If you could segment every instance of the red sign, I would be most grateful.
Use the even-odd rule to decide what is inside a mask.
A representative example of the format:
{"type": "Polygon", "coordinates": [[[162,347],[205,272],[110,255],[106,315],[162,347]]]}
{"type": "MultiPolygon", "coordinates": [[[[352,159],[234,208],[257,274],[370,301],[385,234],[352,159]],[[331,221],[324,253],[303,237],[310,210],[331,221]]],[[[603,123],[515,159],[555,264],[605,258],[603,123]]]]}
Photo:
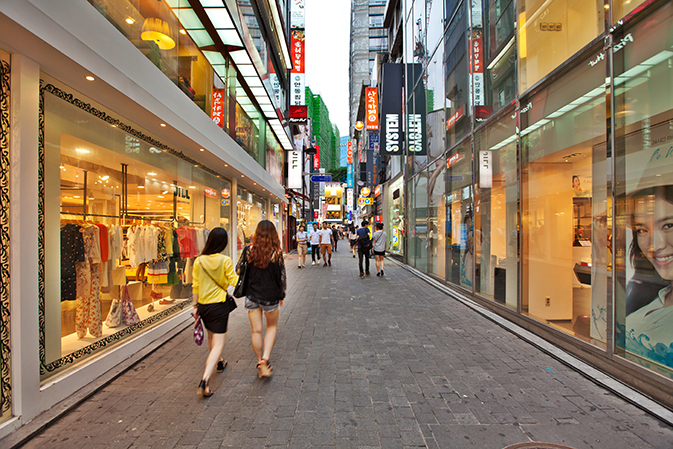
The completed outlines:
{"type": "Polygon", "coordinates": [[[290,105],[289,108],[289,118],[307,118],[307,106],[305,105],[290,105]]]}
{"type": "Polygon", "coordinates": [[[221,194],[223,198],[229,198],[230,194],[230,190],[225,188],[221,190],[221,194]]]}
{"type": "Polygon", "coordinates": [[[316,153],[313,157],[313,168],[316,169],[320,169],[320,147],[317,145],[314,146],[316,153]]]}
{"type": "Polygon", "coordinates": [[[375,222],[379,223],[382,222],[382,215],[375,215],[375,222]]]}
{"type": "Polygon", "coordinates": [[[380,195],[381,193],[381,185],[377,185],[374,192],[374,196],[376,197],[380,195]]]}
{"type": "Polygon", "coordinates": [[[470,57],[471,60],[470,73],[477,74],[483,73],[483,39],[480,35],[480,37],[475,37],[472,42],[472,51],[470,57]]]}
{"type": "Polygon", "coordinates": [[[216,190],[211,188],[205,187],[204,190],[205,196],[213,198],[217,198],[217,192],[216,190]]]}
{"type": "Polygon", "coordinates": [[[291,47],[290,51],[293,64],[291,71],[293,73],[305,73],[305,37],[304,30],[294,29],[296,30],[292,30],[291,37],[291,47]]]}
{"type": "Polygon", "coordinates": [[[366,87],[366,129],[370,131],[378,131],[378,91],[377,87],[366,87]]]}
{"type": "Polygon", "coordinates": [[[446,126],[446,130],[448,131],[463,115],[463,106],[461,106],[456,112],[447,119],[446,126]]]}
{"type": "Polygon", "coordinates": [[[463,159],[463,155],[458,153],[457,153],[453,155],[447,160],[447,169],[459,162],[463,159]]]}
{"type": "Polygon", "coordinates": [[[212,95],[211,118],[219,127],[223,128],[224,122],[224,89],[212,89],[212,95]]]}
{"type": "Polygon", "coordinates": [[[317,220],[319,216],[319,213],[316,209],[314,212],[314,219],[317,220]]]}
{"type": "Polygon", "coordinates": [[[348,164],[352,164],[353,162],[353,145],[351,141],[349,140],[347,143],[347,162],[348,164]]]}

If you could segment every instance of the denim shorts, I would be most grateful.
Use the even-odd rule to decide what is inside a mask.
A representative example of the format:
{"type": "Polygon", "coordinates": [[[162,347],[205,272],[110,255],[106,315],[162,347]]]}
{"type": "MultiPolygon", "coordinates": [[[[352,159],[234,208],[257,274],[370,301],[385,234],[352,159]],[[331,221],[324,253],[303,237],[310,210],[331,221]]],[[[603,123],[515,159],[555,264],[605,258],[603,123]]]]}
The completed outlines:
{"type": "Polygon", "coordinates": [[[268,313],[269,313],[279,308],[279,304],[269,305],[262,305],[251,300],[247,297],[245,299],[245,309],[250,311],[262,308],[263,312],[268,313]]]}

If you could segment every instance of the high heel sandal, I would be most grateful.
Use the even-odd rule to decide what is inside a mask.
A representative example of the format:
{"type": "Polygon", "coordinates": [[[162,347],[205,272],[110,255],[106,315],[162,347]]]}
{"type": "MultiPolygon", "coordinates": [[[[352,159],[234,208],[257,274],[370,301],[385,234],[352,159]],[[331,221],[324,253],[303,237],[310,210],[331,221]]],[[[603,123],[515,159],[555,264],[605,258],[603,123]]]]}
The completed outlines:
{"type": "Polygon", "coordinates": [[[269,360],[262,359],[262,362],[257,364],[258,374],[260,379],[262,378],[266,378],[270,377],[273,373],[273,369],[269,362],[269,360]]]}
{"type": "Polygon", "coordinates": [[[202,396],[205,397],[209,397],[213,395],[215,393],[209,389],[205,380],[202,380],[199,385],[197,390],[197,394],[202,396]]]}

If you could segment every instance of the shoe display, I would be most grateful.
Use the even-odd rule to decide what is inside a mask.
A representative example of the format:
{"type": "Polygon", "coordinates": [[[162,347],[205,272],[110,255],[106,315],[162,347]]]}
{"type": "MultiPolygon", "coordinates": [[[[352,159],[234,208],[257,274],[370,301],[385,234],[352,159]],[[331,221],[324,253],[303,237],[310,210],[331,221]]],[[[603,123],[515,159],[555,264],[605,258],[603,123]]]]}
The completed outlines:
{"type": "Polygon", "coordinates": [[[163,298],[165,299],[161,299],[159,302],[160,305],[168,305],[173,303],[174,301],[175,300],[170,300],[163,298]]]}

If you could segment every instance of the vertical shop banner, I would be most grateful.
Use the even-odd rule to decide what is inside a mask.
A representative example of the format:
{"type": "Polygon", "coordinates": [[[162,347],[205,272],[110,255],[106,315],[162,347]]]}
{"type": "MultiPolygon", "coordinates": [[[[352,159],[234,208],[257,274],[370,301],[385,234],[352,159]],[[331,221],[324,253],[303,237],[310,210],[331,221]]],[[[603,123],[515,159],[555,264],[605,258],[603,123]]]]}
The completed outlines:
{"type": "Polygon", "coordinates": [[[291,0],[290,11],[290,29],[305,29],[305,0],[291,0]]]}
{"type": "Polygon", "coordinates": [[[292,94],[291,101],[291,105],[305,105],[305,74],[300,74],[292,73],[291,76],[292,94]]]}
{"type": "Polygon", "coordinates": [[[351,163],[347,164],[347,178],[346,183],[348,188],[352,188],[353,186],[353,165],[354,164],[351,163]]]}
{"type": "Polygon", "coordinates": [[[346,202],[347,210],[349,213],[353,211],[353,199],[354,193],[353,188],[347,188],[346,202]]]}
{"type": "Polygon", "coordinates": [[[402,74],[403,68],[402,64],[385,63],[382,67],[380,118],[381,124],[380,129],[381,133],[380,140],[380,154],[391,155],[402,155],[403,130],[402,113],[402,74]]]}
{"type": "MultiPolygon", "coordinates": [[[[425,96],[425,89],[423,83],[418,83],[413,94],[413,104],[409,105],[409,110],[407,116],[407,130],[409,154],[419,155],[427,155],[426,122],[426,112],[427,108],[425,96]]],[[[419,78],[423,70],[421,64],[408,64],[407,68],[413,79],[419,78]]]]}
{"type": "Polygon", "coordinates": [[[288,152],[288,188],[295,189],[302,189],[302,179],[301,156],[301,152],[294,150],[288,152]]]}
{"type": "Polygon", "coordinates": [[[212,89],[212,95],[211,118],[220,128],[224,128],[224,89],[212,89]]]}
{"type": "Polygon", "coordinates": [[[290,105],[305,105],[305,31],[302,29],[292,29],[291,36],[290,50],[292,62],[291,75],[291,89],[292,91],[290,105]]]}
{"type": "Polygon", "coordinates": [[[483,63],[484,59],[483,54],[483,12],[481,0],[471,0],[471,18],[472,24],[471,37],[472,35],[469,57],[469,66],[470,82],[469,86],[470,92],[470,101],[473,101],[472,106],[476,107],[485,105],[485,95],[484,72],[483,63]]]}
{"type": "Polygon", "coordinates": [[[369,131],[378,131],[378,87],[366,87],[366,129],[369,131]]]}
{"type": "Polygon", "coordinates": [[[479,171],[480,175],[479,180],[479,184],[480,188],[484,189],[492,187],[492,155],[491,151],[485,150],[487,151],[479,151],[479,171]]]}
{"type": "Polygon", "coordinates": [[[320,169],[320,146],[316,145],[314,147],[316,151],[316,153],[313,157],[313,169],[320,169]]]}
{"type": "Polygon", "coordinates": [[[347,164],[353,164],[353,146],[352,141],[349,140],[347,143],[347,164]]]}
{"type": "Polygon", "coordinates": [[[368,140],[369,144],[369,149],[374,151],[377,152],[380,150],[380,136],[378,132],[369,132],[368,140]]]}

